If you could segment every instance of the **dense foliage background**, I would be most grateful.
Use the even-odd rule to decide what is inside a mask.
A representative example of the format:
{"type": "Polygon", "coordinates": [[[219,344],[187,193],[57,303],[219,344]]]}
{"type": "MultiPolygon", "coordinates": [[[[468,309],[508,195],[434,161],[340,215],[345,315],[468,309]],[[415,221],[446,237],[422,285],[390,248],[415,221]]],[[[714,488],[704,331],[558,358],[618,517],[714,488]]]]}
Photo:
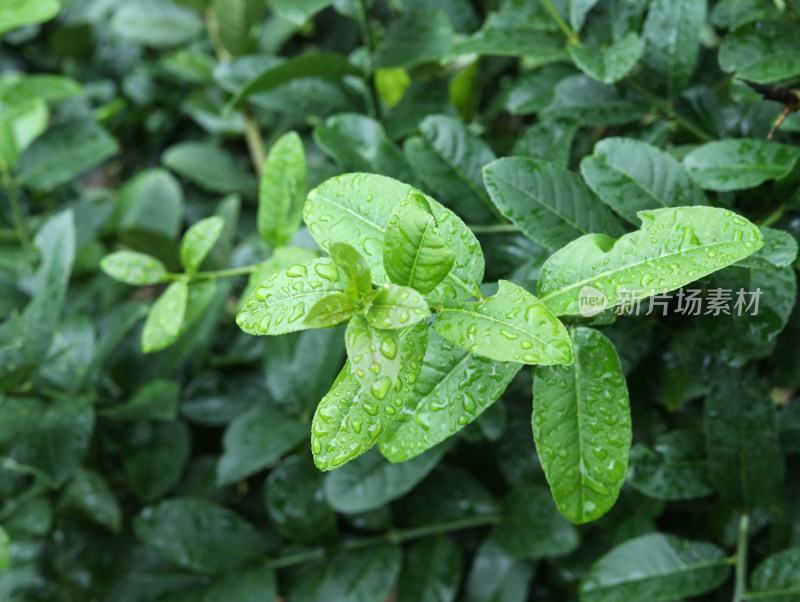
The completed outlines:
{"type": "Polygon", "coordinates": [[[735,77],[790,86],[800,81],[798,0],[376,0],[0,0],[0,501],[0,599],[11,601],[311,601],[541,601],[731,600],[800,601],[800,402],[800,316],[796,309],[796,238],[800,236],[800,119],[792,115],[768,143],[763,140],[783,106],[765,101],[735,77]],[[375,450],[324,475],[311,463],[310,417],[345,361],[341,328],[255,338],[239,330],[234,319],[254,265],[261,276],[318,255],[306,228],[269,248],[256,229],[258,190],[265,153],[291,129],[303,137],[309,189],[336,174],[355,171],[383,174],[416,186],[454,210],[477,233],[486,257],[487,281],[507,278],[534,292],[540,266],[559,245],[529,238],[501,217],[490,200],[480,169],[500,156],[530,157],[576,171],[608,205],[646,196],[669,205],[702,204],[733,209],[761,226],[767,244],[757,256],[697,283],[697,288],[761,288],[759,316],[628,316],[598,327],[617,345],[630,391],[634,438],[628,477],[615,507],[601,519],[576,528],[557,512],[534,448],[531,431],[531,370],[523,369],[496,403],[446,442],[407,463],[389,464],[375,450]],[[199,274],[206,285],[193,288],[183,320],[163,320],[167,349],[142,353],[143,320],[164,286],[133,287],[113,280],[99,269],[103,256],[122,249],[144,252],[180,272],[180,240],[189,225],[219,215],[225,223],[199,274]]]}

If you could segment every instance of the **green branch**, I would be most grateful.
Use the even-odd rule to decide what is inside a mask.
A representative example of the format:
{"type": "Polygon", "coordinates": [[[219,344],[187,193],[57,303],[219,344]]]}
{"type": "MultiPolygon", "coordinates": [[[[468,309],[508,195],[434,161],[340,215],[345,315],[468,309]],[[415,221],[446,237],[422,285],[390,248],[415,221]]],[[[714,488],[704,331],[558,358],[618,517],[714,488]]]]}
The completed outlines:
{"type": "Polygon", "coordinates": [[[735,588],[732,602],[745,602],[747,598],[746,591],[747,558],[748,540],[749,514],[743,514],[740,519],[739,525],[736,557],[735,574],[735,588]]]}
{"type": "Polygon", "coordinates": [[[567,38],[568,43],[580,47],[582,45],[578,37],[578,33],[571,29],[569,25],[564,21],[550,0],[540,0],[552,18],[567,38]]]}

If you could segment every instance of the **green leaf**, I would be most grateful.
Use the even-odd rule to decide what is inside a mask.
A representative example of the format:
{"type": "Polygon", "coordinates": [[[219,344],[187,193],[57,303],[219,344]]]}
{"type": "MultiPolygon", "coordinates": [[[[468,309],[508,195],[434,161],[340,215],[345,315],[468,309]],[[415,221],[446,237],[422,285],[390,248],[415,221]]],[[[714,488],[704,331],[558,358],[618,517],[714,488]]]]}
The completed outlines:
{"type": "Polygon", "coordinates": [[[145,422],[134,423],[127,432],[129,437],[123,459],[125,471],[133,489],[140,500],[146,502],[156,500],[171,491],[179,482],[189,461],[191,449],[191,435],[186,423],[178,421],[153,423],[145,422]]]}
{"type": "Polygon", "coordinates": [[[460,546],[450,537],[441,535],[423,539],[411,545],[408,550],[398,584],[397,602],[444,602],[456,600],[463,570],[463,556],[460,546]]]}
{"type": "Polygon", "coordinates": [[[252,175],[241,167],[234,156],[222,148],[212,143],[200,142],[182,142],[169,147],[162,156],[162,163],[183,177],[195,184],[212,192],[226,193],[239,193],[245,195],[251,195],[256,188],[256,182],[252,175]]]}
{"type": "Polygon", "coordinates": [[[324,499],[323,476],[305,457],[292,456],[283,460],[269,475],[264,484],[264,498],[269,518],[282,535],[298,543],[317,543],[332,539],[337,534],[337,520],[335,512],[330,508],[324,499]]]}
{"type": "Polygon", "coordinates": [[[768,602],[797,602],[800,598],[800,580],[797,569],[800,564],[800,547],[793,547],[776,554],[771,555],[757,566],[752,575],[752,587],[746,599],[768,602]]]}
{"type": "Polygon", "coordinates": [[[265,566],[225,575],[203,591],[202,602],[259,602],[278,599],[277,582],[274,570],[270,567],[265,566]]]}
{"type": "Polygon", "coordinates": [[[479,303],[465,303],[456,308],[442,308],[433,326],[445,339],[459,347],[494,360],[516,362],[526,364],[569,364],[572,360],[572,345],[568,334],[562,323],[553,315],[541,301],[520,287],[508,281],[500,280],[498,293],[479,303]]]}
{"type": "Polygon", "coordinates": [[[217,216],[213,216],[199,221],[187,230],[181,242],[181,263],[186,271],[191,274],[196,272],[221,235],[224,225],[224,218],[217,216]]]}
{"type": "Polygon", "coordinates": [[[692,178],[701,188],[720,191],[739,190],[754,187],[768,180],[779,180],[789,175],[800,157],[800,149],[770,141],[753,139],[732,139],[710,142],[694,150],[685,157],[684,165],[692,178]]]}
{"type": "Polygon", "coordinates": [[[227,428],[223,437],[223,452],[218,461],[216,472],[218,486],[224,486],[246,478],[272,464],[299,444],[307,435],[307,425],[287,416],[278,409],[264,405],[260,405],[234,419],[227,428]]]}
{"type": "Polygon", "coordinates": [[[525,602],[528,598],[530,583],[534,574],[534,567],[529,563],[520,560],[507,553],[489,538],[477,549],[466,585],[466,602],[525,602]]]}
{"type": "Polygon", "coordinates": [[[485,166],[483,171],[485,184],[491,198],[502,214],[516,224],[526,236],[545,247],[557,249],[582,235],[592,232],[599,232],[613,236],[620,236],[625,232],[617,219],[609,209],[601,204],[578,175],[556,165],[530,158],[512,157],[499,159],[485,166]]]}
{"type": "Polygon", "coordinates": [[[568,50],[570,57],[576,66],[587,75],[604,84],[612,84],[623,79],[635,66],[642,53],[642,41],[635,32],[629,32],[625,36],[609,45],[600,46],[584,44],[580,46],[568,45],[568,50]]]}
{"type": "Polygon", "coordinates": [[[115,213],[115,220],[119,230],[141,230],[162,235],[171,239],[177,238],[183,224],[184,212],[183,192],[177,179],[169,172],[163,169],[158,168],[145,170],[126,182],[119,191],[115,213]]]}
{"type": "Polygon", "coordinates": [[[798,251],[798,245],[796,239],[786,231],[761,226],[760,230],[764,239],[764,246],[753,254],[737,263],[737,267],[755,268],[762,270],[787,267],[795,261],[798,251]]]}
{"type": "Polygon", "coordinates": [[[482,184],[481,173],[482,167],[497,157],[487,144],[469,132],[458,119],[445,115],[432,115],[425,118],[419,125],[421,137],[409,138],[404,145],[404,150],[409,161],[422,181],[451,207],[458,208],[459,213],[477,221],[486,220],[492,216],[491,205],[482,184]]]}
{"type": "Polygon", "coordinates": [[[101,416],[122,420],[174,420],[177,416],[181,392],[180,387],[175,381],[155,379],[148,382],[137,391],[127,402],[109,407],[105,407],[99,411],[101,416]]]}
{"type": "Polygon", "coordinates": [[[626,600],[641,600],[666,601],[698,596],[719,586],[727,579],[730,571],[725,553],[713,544],[679,539],[673,536],[656,533],[641,536],[617,546],[594,563],[580,588],[581,602],[613,602],[626,600]]]}
{"type": "Polygon", "coordinates": [[[0,0],[0,34],[24,26],[47,21],[56,16],[61,7],[60,0],[0,0]]]}
{"type": "Polygon", "coordinates": [[[709,484],[705,446],[705,439],[700,432],[684,430],[674,430],[657,437],[652,450],[641,443],[631,448],[630,459],[631,468],[629,481],[632,487],[650,497],[665,500],[678,500],[693,499],[709,495],[714,492],[709,484]]]}
{"type": "Polygon", "coordinates": [[[11,558],[10,547],[10,540],[5,530],[0,526],[0,570],[4,569],[8,564],[11,558]]]}
{"type": "Polygon", "coordinates": [[[505,106],[514,115],[525,115],[539,112],[551,102],[553,97],[553,88],[564,78],[576,73],[575,69],[570,65],[562,63],[556,63],[521,75],[510,87],[506,93],[507,96],[505,106]]]}
{"type": "Polygon", "coordinates": [[[400,334],[397,329],[385,330],[374,329],[363,316],[354,316],[348,324],[345,339],[348,356],[352,365],[352,370],[361,385],[373,397],[379,401],[383,400],[389,391],[397,382],[401,365],[401,360],[398,350],[400,346],[400,334]]]}
{"type": "Polygon", "coordinates": [[[347,285],[346,294],[354,300],[364,300],[372,291],[372,280],[368,264],[361,254],[353,247],[347,243],[339,241],[328,242],[326,249],[335,263],[347,277],[347,285]]]}
{"type": "Polygon", "coordinates": [[[576,121],[582,125],[593,126],[621,125],[638,120],[646,114],[650,107],[636,100],[620,95],[614,86],[603,84],[587,76],[578,74],[564,78],[555,87],[552,101],[540,114],[540,119],[545,120],[562,119],[576,121]]]}
{"type": "Polygon", "coordinates": [[[430,336],[422,367],[404,415],[397,420],[404,420],[380,442],[380,451],[390,462],[403,462],[418,455],[449,437],[477,418],[497,400],[520,369],[520,365],[516,363],[497,362],[467,352],[451,344],[433,331],[430,336]]]}
{"type": "Polygon", "coordinates": [[[331,293],[318,301],[309,309],[304,320],[305,325],[309,328],[325,328],[337,325],[352,317],[357,311],[354,301],[351,295],[343,293],[331,293]]]}
{"type": "Polygon", "coordinates": [[[142,350],[146,353],[150,353],[164,349],[174,343],[181,331],[183,325],[188,299],[188,284],[184,281],[176,281],[171,283],[152,306],[147,317],[142,335],[142,350]]]}
{"type": "MultiPolygon", "coordinates": [[[[760,0],[725,0],[716,4],[711,11],[710,20],[715,27],[722,29],[735,29],[742,25],[755,21],[763,21],[781,16],[782,10],[772,3],[764,3],[760,0]]],[[[730,38],[731,32],[725,39],[730,38]]]]}
{"type": "Polygon", "coordinates": [[[77,397],[59,399],[45,402],[34,397],[2,397],[0,401],[0,454],[17,464],[22,473],[33,473],[39,477],[49,486],[55,488],[64,484],[79,468],[90,443],[95,423],[94,413],[91,404],[85,399],[77,397]]]}
{"type": "Polygon", "coordinates": [[[574,122],[561,119],[538,123],[525,130],[517,140],[510,154],[516,156],[531,157],[537,159],[542,159],[563,168],[568,167],[574,137],[580,126],[574,122]]]}
{"type": "Polygon", "coordinates": [[[333,4],[335,0],[270,0],[269,3],[277,15],[299,26],[301,26],[318,12],[333,4]]]}
{"type": "MultiPolygon", "coordinates": [[[[399,367],[396,382],[384,392],[381,383],[376,390],[383,398],[377,398],[370,389],[363,387],[359,379],[351,362],[347,362],[328,393],[320,402],[313,419],[311,444],[315,464],[321,470],[329,470],[337,467],[370,449],[376,442],[379,436],[401,415],[404,405],[410,397],[418,379],[427,342],[428,330],[424,322],[400,331],[399,335],[394,331],[378,331],[381,335],[392,332],[393,338],[384,338],[379,348],[389,352],[386,341],[396,345],[400,349],[393,358],[399,367]]],[[[370,375],[375,376],[367,369],[370,375]]]]}
{"type": "Polygon", "coordinates": [[[119,251],[106,256],[102,260],[100,266],[107,275],[119,281],[134,285],[154,284],[166,280],[167,276],[167,270],[163,263],[154,257],[141,253],[129,251],[119,251]]]}
{"type": "Polygon", "coordinates": [[[255,45],[265,13],[264,0],[212,0],[211,9],[216,22],[219,39],[224,47],[230,54],[237,56],[245,54],[255,45]]]}
{"type": "Polygon", "coordinates": [[[645,72],[649,84],[667,90],[667,97],[673,99],[688,83],[696,66],[700,45],[701,29],[706,20],[706,0],[654,0],[650,5],[642,33],[644,47],[641,61],[645,68],[645,72]]]}
{"type": "Polygon", "coordinates": [[[199,35],[204,29],[202,20],[196,11],[179,6],[168,0],[137,0],[137,2],[120,4],[110,21],[110,31],[121,39],[138,44],[159,48],[175,46],[186,42],[199,35]]]}
{"type": "Polygon", "coordinates": [[[426,300],[418,293],[412,289],[395,285],[384,284],[376,291],[369,304],[369,308],[365,316],[367,323],[371,326],[378,329],[395,329],[409,326],[427,318],[431,313],[426,300]]]}
{"type": "Polygon", "coordinates": [[[395,207],[388,221],[384,236],[383,265],[387,275],[391,281],[397,284],[410,287],[422,293],[429,293],[449,274],[457,255],[450,250],[439,232],[438,226],[428,203],[422,195],[412,193],[395,207]]]}
{"type": "Polygon", "coordinates": [[[115,533],[120,532],[122,521],[122,512],[118,501],[109,485],[99,473],[86,469],[81,469],[72,479],[64,492],[65,499],[75,508],[91,519],[115,533]]]}
{"type": "Polygon", "coordinates": [[[18,167],[19,171],[18,181],[23,185],[47,192],[74,179],[82,173],[111,157],[119,152],[119,147],[115,139],[103,128],[94,121],[85,120],[66,122],[48,129],[43,135],[36,139],[20,158],[18,167]]]}
{"type": "Polygon", "coordinates": [[[258,220],[258,230],[263,240],[272,248],[280,247],[288,244],[300,225],[303,204],[306,191],[306,161],[302,141],[297,133],[293,131],[282,135],[272,146],[266,160],[262,173],[259,191],[258,220]]]}
{"type": "Polygon", "coordinates": [[[715,373],[711,393],[706,396],[704,406],[704,429],[706,436],[709,478],[716,491],[732,503],[745,508],[760,506],[777,509],[783,493],[784,469],[777,431],[775,406],[766,387],[760,382],[754,370],[728,368],[715,373]]]}
{"type": "Polygon", "coordinates": [[[269,91],[295,80],[311,78],[318,78],[328,80],[338,80],[348,75],[361,75],[360,71],[346,60],[342,55],[323,52],[310,52],[270,66],[251,79],[240,89],[236,93],[228,104],[228,108],[239,108],[250,96],[269,91]]]}
{"type": "Polygon", "coordinates": [[[223,574],[239,568],[249,562],[261,560],[267,548],[267,541],[257,528],[232,511],[209,501],[189,498],[174,498],[144,509],[133,521],[133,528],[137,538],[182,567],[208,574],[223,574]]]}
{"type": "Polygon", "coordinates": [[[568,555],[578,547],[579,537],[577,529],[558,513],[550,494],[545,488],[536,486],[525,486],[513,490],[506,498],[500,519],[491,534],[491,541],[516,558],[531,560],[568,555]]]}
{"type": "Polygon", "coordinates": [[[321,149],[332,158],[346,171],[357,171],[384,174],[402,181],[414,183],[417,178],[402,152],[386,134],[380,122],[370,117],[354,113],[343,113],[329,118],[324,125],[315,127],[313,131],[314,140],[321,149]]]}
{"type": "MultiPolygon", "coordinates": [[[[329,241],[349,240],[367,260],[375,284],[391,284],[383,265],[384,233],[395,206],[412,192],[418,192],[408,185],[393,179],[373,174],[348,174],[328,180],[310,192],[304,208],[304,218],[312,235],[320,246],[325,247],[329,241]]],[[[478,241],[460,218],[430,197],[425,196],[437,221],[440,234],[447,245],[456,255],[455,263],[447,276],[428,296],[437,300],[450,298],[464,300],[474,296],[474,284],[483,281],[484,261],[478,241]]]]}
{"type": "Polygon", "coordinates": [[[573,523],[582,524],[599,518],[614,505],[625,479],[632,436],[629,398],[624,374],[613,343],[598,331],[580,326],[571,331],[575,360],[570,366],[541,366],[534,369],[534,408],[532,421],[534,438],[538,454],[558,509],[573,523]]]}
{"type": "Polygon", "coordinates": [[[391,22],[384,37],[375,49],[372,59],[373,68],[410,68],[425,63],[439,60],[445,56],[453,44],[453,30],[450,21],[445,13],[439,9],[426,7],[410,10],[391,22]]]}
{"type": "Polygon", "coordinates": [[[580,31],[583,26],[586,16],[598,2],[598,0],[569,0],[569,17],[572,28],[576,31],[580,31]]]}
{"type": "Polygon", "coordinates": [[[613,210],[632,224],[638,224],[637,213],[642,210],[681,206],[706,204],[705,194],[688,176],[683,166],[669,154],[644,142],[628,138],[606,138],[595,145],[593,155],[583,158],[580,167],[582,176],[591,189],[613,210]]]}
{"type": "Polygon", "coordinates": [[[325,494],[329,504],[337,511],[350,513],[364,512],[378,508],[404,495],[423,479],[439,462],[449,447],[443,444],[412,460],[399,464],[391,464],[384,459],[374,450],[363,455],[339,469],[328,474],[325,481],[325,494]]]}
{"type": "Polygon", "coordinates": [[[276,335],[301,330],[307,327],[302,319],[317,302],[330,293],[346,291],[346,276],[331,259],[316,259],[306,263],[293,266],[284,271],[276,273],[255,288],[245,302],[244,307],[237,315],[237,323],[241,329],[250,334],[267,335],[276,335]]]}
{"type": "Polygon", "coordinates": [[[800,57],[797,53],[796,27],[789,21],[758,20],[737,28],[726,35],[719,49],[718,58],[720,67],[723,71],[736,74],[740,78],[770,84],[778,80],[790,79],[800,75],[800,57]]]}
{"type": "Polygon", "coordinates": [[[555,253],[546,261],[540,272],[538,283],[538,294],[545,306],[556,315],[577,315],[581,308],[581,289],[593,297],[604,297],[609,307],[673,290],[741,260],[763,246],[762,235],[755,225],[728,210],[699,206],[642,211],[638,214],[643,223],[641,229],[625,235],[616,241],[602,234],[594,234],[581,237],[555,253]]]}

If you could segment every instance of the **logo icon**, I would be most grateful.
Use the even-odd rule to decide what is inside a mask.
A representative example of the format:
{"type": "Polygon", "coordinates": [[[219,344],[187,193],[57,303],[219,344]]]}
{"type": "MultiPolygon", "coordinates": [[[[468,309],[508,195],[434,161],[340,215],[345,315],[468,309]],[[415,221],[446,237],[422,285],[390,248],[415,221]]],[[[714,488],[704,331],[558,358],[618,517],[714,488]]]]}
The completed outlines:
{"type": "Polygon", "coordinates": [[[579,312],[584,317],[592,317],[601,313],[607,308],[608,300],[605,294],[595,287],[586,285],[581,288],[578,299],[579,305],[579,312]]]}

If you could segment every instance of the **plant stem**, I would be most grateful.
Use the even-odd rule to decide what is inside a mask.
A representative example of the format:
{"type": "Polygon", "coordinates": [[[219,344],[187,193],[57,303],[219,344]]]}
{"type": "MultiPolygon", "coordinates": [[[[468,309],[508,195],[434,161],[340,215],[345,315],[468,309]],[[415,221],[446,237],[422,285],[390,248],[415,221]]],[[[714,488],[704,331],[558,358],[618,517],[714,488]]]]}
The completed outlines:
{"type": "Polygon", "coordinates": [[[732,602],[746,602],[746,583],[747,561],[749,515],[744,513],[740,519],[739,525],[735,571],[735,588],[732,602]]]}
{"type": "Polygon", "coordinates": [[[772,225],[776,222],[783,217],[786,209],[785,205],[781,205],[774,211],[761,221],[759,225],[762,227],[768,227],[772,225]]]}
{"type": "Polygon", "coordinates": [[[399,544],[414,539],[458,530],[485,526],[496,523],[500,517],[493,515],[485,515],[466,518],[427,526],[402,530],[391,530],[380,535],[349,540],[338,546],[330,548],[319,547],[312,550],[270,560],[267,564],[274,569],[281,568],[323,559],[341,551],[355,550],[387,543],[399,544]]]}
{"type": "Polygon", "coordinates": [[[468,228],[475,234],[490,234],[513,233],[519,233],[520,229],[513,224],[496,224],[494,225],[468,225],[468,228]]]}
{"type": "Polygon", "coordinates": [[[371,96],[372,104],[369,116],[378,117],[380,112],[380,101],[375,82],[374,70],[372,66],[372,61],[375,48],[371,27],[369,21],[366,0],[359,0],[358,21],[363,43],[368,52],[370,73],[368,83],[371,96]]]}
{"type": "Polygon", "coordinates": [[[2,185],[6,188],[13,218],[18,237],[24,247],[28,247],[31,243],[30,239],[21,209],[19,198],[17,194],[16,186],[12,180],[8,167],[5,161],[0,160],[0,170],[2,178],[2,185]]]}
{"type": "Polygon", "coordinates": [[[567,38],[569,43],[576,46],[582,46],[578,38],[577,32],[573,31],[562,18],[550,0],[540,0],[552,18],[567,38]]]}
{"type": "Polygon", "coordinates": [[[679,115],[669,103],[650,92],[647,88],[638,82],[632,79],[626,79],[627,85],[651,104],[673,120],[686,130],[705,142],[714,140],[711,136],[696,126],[679,115]]]}

